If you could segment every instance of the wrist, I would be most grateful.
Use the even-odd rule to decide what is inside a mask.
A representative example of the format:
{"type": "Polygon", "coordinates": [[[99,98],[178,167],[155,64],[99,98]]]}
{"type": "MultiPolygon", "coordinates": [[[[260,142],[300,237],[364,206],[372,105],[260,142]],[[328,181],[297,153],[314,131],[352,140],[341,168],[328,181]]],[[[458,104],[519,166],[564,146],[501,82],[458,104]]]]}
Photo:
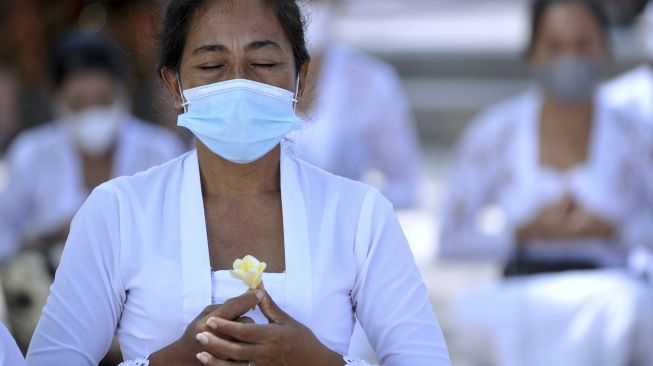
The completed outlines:
{"type": "Polygon", "coordinates": [[[181,355],[185,353],[180,351],[180,345],[176,342],[150,355],[148,359],[149,363],[149,366],[168,366],[172,365],[179,366],[187,364],[181,359],[181,355]]]}
{"type": "Polygon", "coordinates": [[[323,366],[345,366],[345,358],[340,354],[331,350],[327,347],[321,343],[319,343],[320,347],[320,351],[313,353],[318,355],[315,363],[311,362],[313,364],[323,366]]]}
{"type": "Polygon", "coordinates": [[[320,355],[318,364],[324,366],[344,366],[345,364],[344,357],[340,354],[331,350],[324,346],[323,345],[323,349],[320,355]]]}

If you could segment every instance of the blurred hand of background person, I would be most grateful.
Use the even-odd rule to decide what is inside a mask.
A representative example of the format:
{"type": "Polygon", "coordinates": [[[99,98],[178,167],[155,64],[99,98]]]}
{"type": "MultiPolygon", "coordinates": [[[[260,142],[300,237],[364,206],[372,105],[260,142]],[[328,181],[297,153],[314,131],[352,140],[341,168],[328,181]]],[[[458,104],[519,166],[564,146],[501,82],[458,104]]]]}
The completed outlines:
{"type": "Polygon", "coordinates": [[[598,238],[610,238],[614,236],[615,232],[615,228],[610,224],[578,205],[571,196],[566,196],[563,200],[544,209],[529,223],[523,227],[517,230],[516,238],[519,245],[528,245],[529,241],[541,239],[547,239],[552,240],[550,245],[557,245],[556,239],[579,239],[591,237],[598,238]]]}

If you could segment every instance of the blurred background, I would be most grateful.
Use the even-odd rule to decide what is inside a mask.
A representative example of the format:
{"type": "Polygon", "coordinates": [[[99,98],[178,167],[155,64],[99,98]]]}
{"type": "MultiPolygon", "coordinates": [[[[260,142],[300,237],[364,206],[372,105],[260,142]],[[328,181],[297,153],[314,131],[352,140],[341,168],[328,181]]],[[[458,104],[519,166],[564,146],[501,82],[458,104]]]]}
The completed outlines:
{"type": "MultiPolygon", "coordinates": [[[[387,63],[397,70],[415,120],[420,146],[419,157],[420,173],[417,204],[398,213],[425,280],[456,365],[482,365],[468,357],[468,337],[456,326],[453,303],[469,289],[501,278],[504,263],[495,261],[470,262],[439,259],[442,212],[448,189],[447,184],[457,142],[475,115],[492,105],[523,92],[533,80],[524,59],[530,35],[530,0],[351,0],[340,2],[334,22],[334,38],[387,63]]],[[[21,132],[53,120],[57,115],[52,102],[53,87],[45,66],[49,49],[61,33],[76,26],[87,32],[101,31],[110,35],[127,61],[125,84],[131,97],[134,115],[173,131],[183,142],[189,137],[176,129],[176,115],[171,97],[160,82],[156,69],[156,37],[165,0],[111,0],[101,1],[79,0],[1,0],[0,5],[0,105],[0,192],[10,179],[8,164],[1,159],[21,132]]],[[[612,63],[605,71],[606,80],[647,62],[646,44],[653,39],[648,23],[647,9],[613,20],[609,31],[612,63]]],[[[0,305],[0,315],[13,329],[21,326],[5,312],[7,305],[0,305]]],[[[5,303],[26,302],[13,294],[5,303]]],[[[364,175],[374,182],[376,172],[370,171],[364,175]]]]}

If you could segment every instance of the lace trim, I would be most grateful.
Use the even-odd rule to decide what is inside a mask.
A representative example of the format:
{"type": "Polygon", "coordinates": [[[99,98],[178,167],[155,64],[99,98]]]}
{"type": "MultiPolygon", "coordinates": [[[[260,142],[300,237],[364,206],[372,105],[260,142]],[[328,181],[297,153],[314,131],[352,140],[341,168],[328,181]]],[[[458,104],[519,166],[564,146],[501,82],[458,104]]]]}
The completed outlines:
{"type": "Polygon", "coordinates": [[[133,360],[126,361],[118,365],[119,366],[149,366],[149,356],[133,360]]]}
{"type": "Polygon", "coordinates": [[[346,365],[357,366],[373,366],[370,364],[366,361],[362,359],[353,358],[348,356],[344,356],[343,359],[344,360],[346,365]]]}

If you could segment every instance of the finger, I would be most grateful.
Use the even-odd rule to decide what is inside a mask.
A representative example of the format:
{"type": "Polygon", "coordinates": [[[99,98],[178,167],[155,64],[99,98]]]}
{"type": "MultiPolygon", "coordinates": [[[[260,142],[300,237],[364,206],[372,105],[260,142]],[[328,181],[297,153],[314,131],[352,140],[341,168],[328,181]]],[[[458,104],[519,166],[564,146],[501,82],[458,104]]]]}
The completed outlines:
{"type": "Polygon", "coordinates": [[[255,324],[255,322],[252,318],[248,317],[241,317],[237,319],[234,321],[241,324],[255,324]]]}
{"type": "Polygon", "coordinates": [[[271,323],[275,323],[280,322],[288,318],[288,315],[281,309],[277,305],[273,300],[267,291],[263,291],[263,297],[259,305],[262,312],[271,323]]]}
{"type": "Polygon", "coordinates": [[[202,365],[211,366],[247,366],[250,364],[247,362],[242,362],[225,360],[215,357],[207,352],[201,352],[195,356],[202,365]]]}
{"type": "MultiPolygon", "coordinates": [[[[235,341],[238,340],[224,333],[220,330],[218,330],[218,324],[219,320],[224,320],[216,317],[212,317],[207,320],[207,327],[204,329],[201,328],[201,331],[209,331],[217,336],[225,339],[229,341],[235,341]]],[[[241,317],[235,320],[236,323],[245,324],[255,324],[254,320],[249,317],[241,317]]]]}
{"type": "Polygon", "coordinates": [[[202,345],[205,351],[216,357],[239,361],[250,361],[256,358],[258,350],[257,346],[251,344],[229,341],[222,338],[218,337],[213,334],[208,332],[198,334],[197,339],[202,345]]]}
{"type": "Polygon", "coordinates": [[[230,321],[218,318],[215,320],[217,333],[218,332],[223,335],[239,341],[254,344],[262,344],[267,337],[269,326],[263,325],[259,325],[252,323],[248,324],[230,321]]]}
{"type": "Polygon", "coordinates": [[[211,316],[219,317],[224,319],[233,320],[240,317],[246,313],[261,302],[264,295],[261,291],[248,291],[248,292],[238,297],[230,299],[214,311],[209,314],[211,316]]]}

